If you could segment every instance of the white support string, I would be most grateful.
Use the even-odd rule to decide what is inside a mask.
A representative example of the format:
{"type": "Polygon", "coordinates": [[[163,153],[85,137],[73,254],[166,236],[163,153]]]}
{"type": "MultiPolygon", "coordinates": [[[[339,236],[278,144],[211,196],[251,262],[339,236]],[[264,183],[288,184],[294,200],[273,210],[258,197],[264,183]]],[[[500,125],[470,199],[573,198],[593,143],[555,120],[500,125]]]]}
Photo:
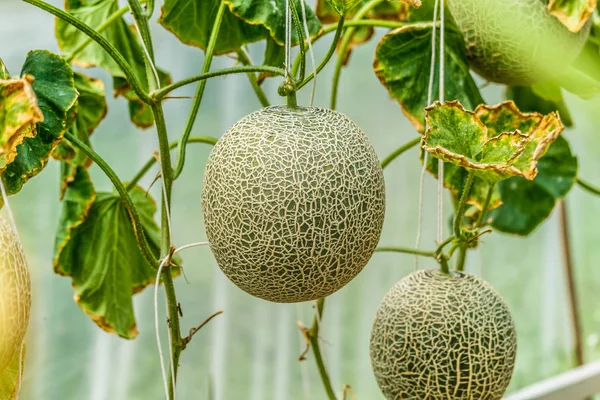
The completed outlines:
{"type": "MultiPolygon", "coordinates": [[[[432,37],[431,58],[429,80],[427,102],[428,106],[432,103],[433,91],[433,83],[435,75],[436,47],[436,27],[439,5],[439,0],[436,0],[434,6],[434,11],[432,29],[432,37]]],[[[422,228],[423,206],[424,178],[428,160],[429,153],[425,151],[424,154],[424,159],[420,177],[418,212],[418,221],[416,243],[415,247],[418,249],[420,246],[422,228]]],[[[415,272],[419,266],[419,256],[415,255],[415,272]]],[[[425,123],[425,132],[428,127],[425,123]]]]}
{"type": "Polygon", "coordinates": [[[292,37],[291,28],[291,19],[290,0],[286,0],[285,3],[286,10],[285,19],[285,76],[286,82],[289,78],[289,74],[291,65],[290,66],[291,58],[291,41],[292,37]]]}
{"type": "MultiPolygon", "coordinates": [[[[444,103],[445,99],[445,89],[444,85],[445,77],[445,41],[444,37],[445,31],[445,8],[443,3],[440,9],[440,58],[439,81],[439,99],[440,103],[444,103]]],[[[438,223],[437,240],[440,244],[443,240],[443,209],[444,203],[443,199],[444,177],[444,163],[442,159],[438,159],[438,223]]]]}
{"type": "Polygon", "coordinates": [[[303,20],[304,28],[306,35],[309,52],[311,59],[312,66],[313,80],[310,99],[309,106],[311,107],[313,106],[316,89],[317,80],[316,63],[312,45],[311,40],[307,19],[306,9],[305,5],[304,0],[300,0],[301,7],[303,20]]]}
{"type": "MultiPolygon", "coordinates": [[[[155,328],[155,332],[159,355],[161,371],[163,380],[166,398],[168,400],[175,400],[176,396],[174,366],[174,361],[172,355],[170,351],[171,371],[174,391],[173,395],[173,399],[170,399],[168,385],[168,380],[164,363],[164,357],[162,347],[160,340],[160,331],[158,311],[158,290],[162,271],[166,263],[171,258],[167,255],[162,260],[158,269],[155,283],[154,294],[155,328]]],[[[194,247],[209,245],[209,242],[196,242],[179,247],[173,251],[172,256],[183,250],[194,247]]],[[[171,339],[170,330],[168,333],[169,343],[171,347],[171,339]]]]}

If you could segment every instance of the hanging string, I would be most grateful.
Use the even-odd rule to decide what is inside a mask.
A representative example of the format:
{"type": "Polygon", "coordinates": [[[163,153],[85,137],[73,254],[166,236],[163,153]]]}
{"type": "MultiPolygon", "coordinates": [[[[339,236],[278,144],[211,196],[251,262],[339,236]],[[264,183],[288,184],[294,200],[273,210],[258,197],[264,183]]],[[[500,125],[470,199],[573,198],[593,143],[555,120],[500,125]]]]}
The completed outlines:
{"type": "Polygon", "coordinates": [[[291,29],[291,19],[290,0],[286,0],[285,3],[286,12],[285,17],[285,78],[288,82],[291,66],[291,40],[292,36],[291,29]]]}
{"type": "MultiPolygon", "coordinates": [[[[445,75],[445,70],[444,66],[445,62],[445,41],[444,37],[445,31],[445,8],[443,3],[440,9],[440,58],[439,81],[439,99],[440,103],[443,103],[445,99],[445,89],[444,85],[445,75]]],[[[438,159],[438,223],[437,240],[440,244],[443,240],[443,207],[444,203],[443,199],[444,177],[444,163],[442,159],[438,159]]]]}
{"type": "MultiPolygon", "coordinates": [[[[430,69],[427,102],[428,106],[432,103],[433,91],[433,83],[435,76],[436,46],[436,25],[438,14],[439,0],[436,0],[434,6],[434,11],[432,27],[432,40],[430,69]]],[[[429,153],[425,151],[424,156],[423,166],[421,171],[419,189],[418,219],[416,243],[415,247],[418,249],[420,245],[422,229],[423,205],[424,179],[426,168],[427,166],[429,153]]],[[[416,271],[419,266],[419,256],[415,256],[415,263],[414,270],[416,271]]],[[[424,128],[427,130],[427,123],[424,128]]],[[[423,138],[421,141],[421,146],[423,143],[423,138]]]]}
{"type": "Polygon", "coordinates": [[[311,58],[312,68],[313,80],[310,99],[309,106],[311,107],[313,106],[316,89],[317,80],[316,63],[312,45],[311,40],[309,28],[308,26],[306,9],[304,0],[300,0],[301,7],[304,27],[306,35],[309,52],[311,58]]]}
{"type": "MultiPolygon", "coordinates": [[[[170,352],[171,370],[173,389],[173,399],[170,399],[168,385],[168,380],[164,363],[164,357],[162,347],[160,340],[160,331],[158,311],[158,290],[162,271],[167,261],[169,261],[171,257],[167,254],[162,260],[159,266],[157,273],[154,290],[155,333],[159,354],[161,371],[163,380],[166,397],[167,400],[175,400],[176,394],[175,383],[174,364],[172,356],[172,352],[170,352]]],[[[209,244],[209,242],[198,242],[185,245],[178,248],[173,251],[172,256],[173,256],[183,250],[193,247],[204,246],[209,244]]],[[[171,339],[170,330],[168,334],[169,344],[171,347],[171,339]]]]}

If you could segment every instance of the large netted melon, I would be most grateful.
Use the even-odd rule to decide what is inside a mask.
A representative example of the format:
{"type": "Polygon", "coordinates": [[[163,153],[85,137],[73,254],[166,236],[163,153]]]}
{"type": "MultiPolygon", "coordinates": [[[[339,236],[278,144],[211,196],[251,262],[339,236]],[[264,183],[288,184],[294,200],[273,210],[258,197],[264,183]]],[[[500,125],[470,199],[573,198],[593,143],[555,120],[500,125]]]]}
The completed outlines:
{"type": "Polygon", "coordinates": [[[25,257],[19,239],[9,223],[0,216],[0,373],[4,370],[20,347],[27,329],[30,314],[31,302],[31,289],[30,278],[25,257]]]}
{"type": "Polygon", "coordinates": [[[220,268],[231,281],[243,290],[257,297],[275,302],[299,302],[317,299],[334,293],[353,279],[369,261],[380,238],[385,208],[385,191],[382,168],[368,138],[355,123],[340,112],[312,107],[293,110],[282,106],[272,106],[260,110],[241,119],[220,139],[212,151],[206,165],[202,198],[205,227],[212,251],[220,268]]]}
{"type": "Polygon", "coordinates": [[[406,277],[399,282],[386,294],[377,311],[371,336],[370,351],[373,370],[379,386],[388,400],[440,400],[444,399],[463,400],[500,400],[511,379],[516,355],[516,333],[511,315],[504,301],[490,285],[475,276],[456,271],[452,276],[444,275],[438,270],[421,270],[406,277]]]}
{"type": "Polygon", "coordinates": [[[573,33],[548,11],[546,0],[448,0],[448,6],[456,22],[464,35],[471,67],[480,75],[490,81],[513,85],[528,85],[553,78],[563,73],[579,54],[589,34],[591,23],[591,19],[578,33],[573,33]]]}

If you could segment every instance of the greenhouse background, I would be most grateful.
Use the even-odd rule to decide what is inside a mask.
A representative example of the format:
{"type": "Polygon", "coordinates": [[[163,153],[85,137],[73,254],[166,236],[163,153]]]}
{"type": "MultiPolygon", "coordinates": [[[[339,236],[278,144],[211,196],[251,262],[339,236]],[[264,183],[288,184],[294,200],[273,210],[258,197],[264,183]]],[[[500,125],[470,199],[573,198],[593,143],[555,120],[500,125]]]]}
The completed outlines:
{"type": "MultiPolygon", "coordinates": [[[[27,341],[27,357],[22,399],[154,400],[164,398],[154,331],[152,289],[147,289],[134,298],[140,336],[131,342],[99,330],[74,302],[70,280],[52,273],[53,242],[60,212],[58,163],[51,161],[49,166],[13,197],[11,203],[31,268],[33,284],[33,311],[27,341]]],[[[182,322],[185,332],[218,310],[225,310],[198,334],[181,358],[178,397],[182,399],[207,398],[210,389],[215,400],[247,399],[251,400],[324,399],[323,391],[312,357],[300,363],[298,357],[305,347],[296,322],[311,323],[312,305],[273,304],[246,295],[226,279],[217,266],[208,248],[195,248],[182,254],[187,281],[181,277],[175,282],[184,315],[182,322]]],[[[526,240],[497,233],[483,237],[484,246],[469,257],[467,270],[483,276],[503,295],[513,313],[519,340],[516,370],[507,393],[574,367],[575,362],[557,215],[553,215],[526,240]]],[[[350,383],[359,399],[383,399],[370,369],[368,342],[374,313],[383,295],[397,281],[415,269],[413,256],[377,253],[357,279],[328,300],[322,330],[327,365],[337,390],[350,383]]],[[[371,65],[379,31],[369,44],[354,50],[349,68],[343,70],[338,109],[352,118],[368,135],[381,159],[417,134],[376,78],[371,65]]],[[[600,357],[600,238],[600,200],[574,187],[568,197],[576,277],[583,330],[583,345],[587,362],[600,357]]],[[[125,99],[113,99],[110,75],[96,68],[87,73],[105,80],[110,112],[91,138],[96,151],[104,156],[125,181],[158,149],[153,130],[139,132],[129,121],[125,99]]],[[[416,234],[420,166],[415,149],[386,168],[387,214],[380,245],[413,245],[416,234]]],[[[29,49],[47,49],[57,52],[53,17],[17,0],[0,0],[2,27],[0,55],[12,74],[17,74],[29,49]]],[[[260,107],[244,75],[210,80],[193,134],[219,136],[239,118],[260,107]]],[[[205,240],[200,203],[203,167],[211,148],[197,143],[189,148],[187,166],[174,188],[172,213],[175,245],[205,240]]],[[[598,110],[600,102],[585,102],[566,94],[576,125],[564,133],[580,161],[580,176],[600,183],[600,139],[598,110]]],[[[176,80],[199,73],[203,52],[182,44],[170,33],[153,23],[157,58],[176,80]]],[[[436,183],[430,175],[425,178],[423,247],[432,247],[435,234],[436,183]]],[[[174,98],[165,104],[171,134],[181,133],[191,100],[174,98]]],[[[316,106],[328,105],[332,69],[328,66],[317,80],[316,106]]],[[[481,91],[488,104],[503,100],[502,88],[491,84],[481,91]]],[[[90,169],[98,190],[111,191],[113,187],[96,166],[90,169]]],[[[272,104],[282,102],[276,93],[278,79],[265,83],[272,104]]],[[[228,57],[217,57],[213,67],[230,66],[235,62],[228,57]]],[[[315,47],[317,59],[324,53],[329,40],[320,41],[315,47]]],[[[251,48],[254,60],[262,60],[260,44],[251,48]]],[[[180,96],[193,95],[193,85],[178,91],[180,96]]],[[[310,88],[300,92],[300,102],[306,105],[310,88]]],[[[142,183],[147,188],[154,177],[150,173],[142,183]]],[[[160,313],[164,315],[164,297],[160,297],[160,313]]],[[[150,191],[158,199],[159,184],[150,191]]],[[[434,266],[423,259],[419,267],[434,266]]]]}

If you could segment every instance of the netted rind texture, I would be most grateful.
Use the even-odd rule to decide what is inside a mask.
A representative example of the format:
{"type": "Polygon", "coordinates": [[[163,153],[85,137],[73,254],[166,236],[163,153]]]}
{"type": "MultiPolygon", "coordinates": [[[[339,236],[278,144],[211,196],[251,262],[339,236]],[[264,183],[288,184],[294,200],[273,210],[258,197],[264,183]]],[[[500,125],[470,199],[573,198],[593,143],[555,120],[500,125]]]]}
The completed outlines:
{"type": "Polygon", "coordinates": [[[591,20],[577,33],[570,32],[558,19],[550,14],[547,8],[547,3],[542,0],[448,0],[448,6],[464,37],[471,66],[473,70],[488,80],[509,85],[527,85],[551,79],[563,73],[579,54],[590,32],[591,20]]]}
{"type": "Polygon", "coordinates": [[[406,277],[396,284],[385,296],[377,311],[370,341],[370,353],[373,370],[380,388],[388,400],[422,400],[463,399],[492,400],[501,399],[511,379],[516,355],[516,333],[511,315],[504,301],[490,285],[478,278],[462,272],[455,273],[451,276],[443,275],[437,270],[420,270],[406,277]]]}
{"type": "Polygon", "coordinates": [[[31,304],[31,283],[25,256],[19,240],[12,227],[4,218],[0,217],[0,373],[4,370],[11,360],[15,353],[19,349],[24,338],[29,320],[31,304]]]}
{"type": "Polygon", "coordinates": [[[262,109],[243,118],[227,131],[214,147],[206,164],[202,194],[202,204],[206,233],[218,265],[229,279],[241,289],[257,297],[274,302],[298,302],[318,299],[334,293],[353,279],[367,264],[380,238],[385,209],[385,192],[383,172],[376,154],[367,137],[358,126],[342,113],[320,108],[300,108],[294,111],[282,106],[273,106],[262,109]]]}

